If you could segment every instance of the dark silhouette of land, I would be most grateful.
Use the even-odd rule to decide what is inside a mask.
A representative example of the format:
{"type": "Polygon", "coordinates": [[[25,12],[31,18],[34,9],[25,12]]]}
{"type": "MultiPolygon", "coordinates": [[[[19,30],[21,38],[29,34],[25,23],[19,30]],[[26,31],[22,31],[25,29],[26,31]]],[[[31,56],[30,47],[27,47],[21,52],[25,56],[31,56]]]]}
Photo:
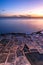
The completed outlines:
{"type": "Polygon", "coordinates": [[[18,15],[20,16],[13,15],[15,16],[0,16],[0,18],[22,18],[29,19],[27,18],[32,19],[43,19],[43,16],[38,16],[34,17],[36,16],[26,15],[27,16],[23,15],[18,15]]]}

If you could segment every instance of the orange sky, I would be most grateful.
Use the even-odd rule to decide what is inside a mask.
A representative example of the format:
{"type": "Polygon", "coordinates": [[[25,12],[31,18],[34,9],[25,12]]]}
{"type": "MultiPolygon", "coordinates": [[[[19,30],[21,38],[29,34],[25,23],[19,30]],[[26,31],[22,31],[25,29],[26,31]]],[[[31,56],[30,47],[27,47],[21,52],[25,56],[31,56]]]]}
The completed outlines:
{"type": "Polygon", "coordinates": [[[43,0],[10,0],[12,1],[8,0],[0,0],[0,16],[9,16],[18,15],[16,16],[22,15],[26,15],[24,16],[30,15],[35,17],[39,16],[38,17],[40,16],[41,18],[43,15],[43,0]]]}

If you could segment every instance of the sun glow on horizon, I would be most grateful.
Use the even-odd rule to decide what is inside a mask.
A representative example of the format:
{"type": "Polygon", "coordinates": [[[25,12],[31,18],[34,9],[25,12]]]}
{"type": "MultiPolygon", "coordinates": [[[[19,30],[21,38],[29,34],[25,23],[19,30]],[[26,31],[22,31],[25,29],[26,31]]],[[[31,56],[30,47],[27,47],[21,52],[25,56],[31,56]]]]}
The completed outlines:
{"type": "Polygon", "coordinates": [[[0,16],[18,16],[22,15],[27,16],[29,15],[35,17],[43,17],[43,7],[38,7],[34,8],[29,10],[30,9],[18,11],[15,12],[14,10],[11,11],[10,9],[10,13],[8,10],[8,12],[6,11],[2,11],[0,14],[0,16]]]}
{"type": "Polygon", "coordinates": [[[43,16],[43,0],[0,0],[0,16],[15,16],[13,15],[17,16],[22,15],[28,16],[28,15],[36,17],[39,16],[41,16],[39,17],[43,16]]]}

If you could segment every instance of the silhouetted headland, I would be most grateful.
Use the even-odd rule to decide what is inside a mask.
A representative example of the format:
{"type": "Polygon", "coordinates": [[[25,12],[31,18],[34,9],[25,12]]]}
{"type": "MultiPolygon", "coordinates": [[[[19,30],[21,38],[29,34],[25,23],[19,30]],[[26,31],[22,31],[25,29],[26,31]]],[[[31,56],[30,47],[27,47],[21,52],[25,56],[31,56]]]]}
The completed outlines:
{"type": "Polygon", "coordinates": [[[33,17],[29,15],[29,16],[20,15],[18,16],[0,16],[0,18],[18,18],[25,19],[23,18],[28,19],[43,19],[43,17],[37,17],[39,16],[35,17],[33,15],[33,17]]]}

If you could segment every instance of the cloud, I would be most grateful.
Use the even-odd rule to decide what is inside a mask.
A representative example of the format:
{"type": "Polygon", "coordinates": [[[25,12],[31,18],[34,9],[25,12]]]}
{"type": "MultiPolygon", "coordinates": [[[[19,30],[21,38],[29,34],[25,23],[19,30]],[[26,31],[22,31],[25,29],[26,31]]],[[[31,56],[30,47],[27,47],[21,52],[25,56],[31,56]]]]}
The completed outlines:
{"type": "Polygon", "coordinates": [[[0,12],[4,12],[6,10],[3,9],[1,10],[0,11],[0,12]]]}
{"type": "Polygon", "coordinates": [[[4,9],[1,11],[6,11],[4,9]]]}

